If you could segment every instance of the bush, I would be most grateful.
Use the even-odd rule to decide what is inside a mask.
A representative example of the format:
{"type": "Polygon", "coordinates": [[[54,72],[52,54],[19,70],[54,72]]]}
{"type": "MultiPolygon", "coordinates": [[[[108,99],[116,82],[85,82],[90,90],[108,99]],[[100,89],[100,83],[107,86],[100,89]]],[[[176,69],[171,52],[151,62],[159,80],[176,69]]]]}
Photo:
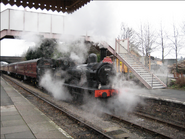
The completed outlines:
{"type": "Polygon", "coordinates": [[[55,49],[56,51],[57,41],[53,39],[43,39],[41,43],[42,44],[36,44],[40,46],[33,49],[29,48],[31,49],[28,49],[28,50],[25,57],[26,57],[27,60],[35,59],[43,57],[46,58],[52,58],[54,55],[55,49]]]}
{"type": "Polygon", "coordinates": [[[179,87],[181,87],[179,88],[185,87],[185,78],[183,74],[181,73],[182,74],[176,73],[174,73],[174,77],[176,80],[175,84],[179,87]]]}

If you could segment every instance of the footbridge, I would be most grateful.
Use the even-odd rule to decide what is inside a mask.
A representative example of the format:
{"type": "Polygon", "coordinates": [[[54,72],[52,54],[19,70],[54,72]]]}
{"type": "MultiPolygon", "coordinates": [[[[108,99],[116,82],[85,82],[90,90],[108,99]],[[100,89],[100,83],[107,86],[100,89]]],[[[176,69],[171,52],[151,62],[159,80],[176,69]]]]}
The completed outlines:
{"type": "Polygon", "coordinates": [[[25,61],[25,57],[9,56],[0,56],[0,62],[14,63],[15,62],[25,61]]]}
{"type": "Polygon", "coordinates": [[[50,38],[59,39],[64,32],[64,17],[63,15],[55,14],[42,13],[29,11],[23,10],[7,9],[1,12],[1,21],[0,40],[1,40],[5,38],[18,38],[33,37],[30,35],[35,35],[39,36],[43,38],[50,38]]]}

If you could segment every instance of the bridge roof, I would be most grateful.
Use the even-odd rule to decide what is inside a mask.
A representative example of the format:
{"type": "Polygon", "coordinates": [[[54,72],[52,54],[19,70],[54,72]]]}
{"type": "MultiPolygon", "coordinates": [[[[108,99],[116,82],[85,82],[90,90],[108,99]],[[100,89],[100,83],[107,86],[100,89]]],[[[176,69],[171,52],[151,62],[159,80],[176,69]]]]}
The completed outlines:
{"type": "Polygon", "coordinates": [[[55,11],[55,10],[59,12],[62,11],[64,14],[64,12],[71,13],[77,10],[89,2],[91,1],[89,0],[1,0],[1,2],[5,4],[6,6],[6,4],[10,4],[11,6],[16,5],[19,7],[19,6],[23,6],[24,8],[28,6],[30,8],[35,7],[33,8],[37,9],[39,8],[43,10],[44,9],[55,11]]]}

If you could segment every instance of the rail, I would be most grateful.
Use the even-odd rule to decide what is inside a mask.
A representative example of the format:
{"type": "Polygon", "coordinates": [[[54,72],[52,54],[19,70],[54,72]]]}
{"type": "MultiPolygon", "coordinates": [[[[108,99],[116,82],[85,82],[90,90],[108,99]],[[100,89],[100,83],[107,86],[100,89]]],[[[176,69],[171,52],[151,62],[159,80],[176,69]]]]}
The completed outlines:
{"type": "MultiPolygon", "coordinates": [[[[3,75],[3,78],[7,78],[7,79],[12,81],[14,83],[30,93],[31,94],[38,98],[46,103],[59,110],[60,111],[61,111],[70,117],[75,121],[77,122],[75,123],[81,123],[81,125],[83,125],[90,130],[92,130],[92,131],[96,133],[94,134],[99,134],[103,136],[103,138],[108,139],[113,139],[113,138],[102,131],[93,126],[77,117],[76,117],[72,114],[66,110],[58,106],[49,100],[46,99],[42,97],[35,92],[29,89],[23,85],[22,85],[18,82],[14,80],[13,80],[9,77],[3,75]]],[[[69,87],[73,87],[75,86],[71,86],[69,87]]]]}

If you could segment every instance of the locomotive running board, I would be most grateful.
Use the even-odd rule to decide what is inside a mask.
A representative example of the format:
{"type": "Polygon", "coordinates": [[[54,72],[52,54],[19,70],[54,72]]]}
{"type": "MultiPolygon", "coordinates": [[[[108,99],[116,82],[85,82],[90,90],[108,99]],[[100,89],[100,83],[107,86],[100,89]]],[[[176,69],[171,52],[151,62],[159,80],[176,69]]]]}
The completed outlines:
{"type": "MultiPolygon", "coordinates": [[[[81,87],[74,85],[64,83],[63,86],[70,88],[72,88],[75,90],[73,91],[80,92],[83,90],[84,91],[89,91],[93,92],[94,97],[97,98],[108,98],[112,96],[116,96],[117,93],[118,95],[118,90],[110,88],[106,89],[96,89],[84,87],[81,87]]],[[[75,94],[79,94],[74,92],[73,92],[75,94]]]]}
{"type": "Polygon", "coordinates": [[[74,85],[63,83],[63,86],[72,88],[77,89],[85,90],[90,91],[95,91],[96,89],[89,88],[81,87],[74,85]]]}

